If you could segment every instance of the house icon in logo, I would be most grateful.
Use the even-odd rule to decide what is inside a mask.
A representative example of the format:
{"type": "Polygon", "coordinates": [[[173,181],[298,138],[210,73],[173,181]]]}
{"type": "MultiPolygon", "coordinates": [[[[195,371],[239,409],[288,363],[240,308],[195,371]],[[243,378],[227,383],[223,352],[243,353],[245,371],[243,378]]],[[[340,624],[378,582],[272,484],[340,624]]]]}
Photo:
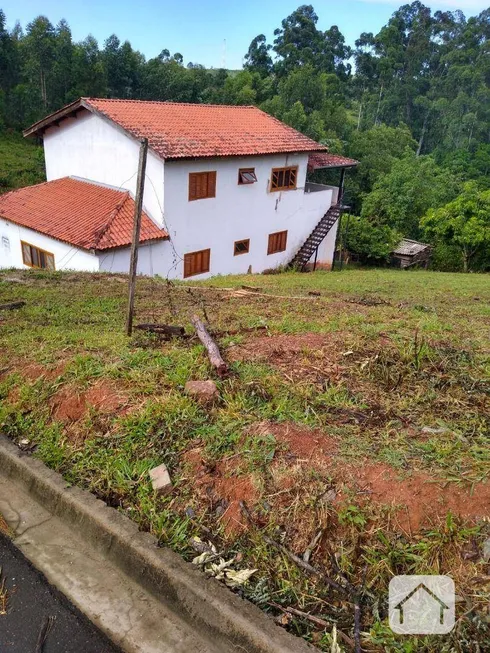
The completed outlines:
{"type": "Polygon", "coordinates": [[[401,634],[444,634],[450,632],[454,624],[454,584],[451,578],[444,576],[397,576],[390,581],[389,602],[389,616],[390,626],[394,632],[401,634]]]}
{"type": "Polygon", "coordinates": [[[444,610],[450,610],[449,606],[447,605],[433,592],[423,583],[419,583],[419,585],[410,592],[394,609],[400,610],[400,624],[403,624],[404,618],[404,605],[411,600],[414,595],[421,591],[425,592],[435,601],[439,604],[440,612],[439,621],[442,626],[444,623],[444,610]]]}

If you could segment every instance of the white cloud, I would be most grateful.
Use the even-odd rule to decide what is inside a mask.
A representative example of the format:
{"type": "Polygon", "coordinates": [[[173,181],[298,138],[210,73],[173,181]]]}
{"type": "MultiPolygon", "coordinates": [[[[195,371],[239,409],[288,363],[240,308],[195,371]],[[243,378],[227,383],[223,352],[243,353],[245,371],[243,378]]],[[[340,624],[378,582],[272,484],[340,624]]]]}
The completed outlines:
{"type": "MultiPolygon", "coordinates": [[[[453,10],[460,9],[465,13],[473,12],[473,13],[482,11],[490,6],[490,0],[422,0],[422,3],[434,9],[442,9],[453,10]]],[[[411,0],[361,0],[362,2],[374,4],[389,4],[398,7],[404,4],[410,4],[411,0]]]]}

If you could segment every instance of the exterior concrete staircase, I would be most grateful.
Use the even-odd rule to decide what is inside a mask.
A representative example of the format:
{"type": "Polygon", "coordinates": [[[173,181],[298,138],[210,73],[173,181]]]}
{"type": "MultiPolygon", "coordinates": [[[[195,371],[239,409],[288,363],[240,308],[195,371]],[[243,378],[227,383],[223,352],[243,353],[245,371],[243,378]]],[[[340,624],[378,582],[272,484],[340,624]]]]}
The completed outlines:
{"type": "Polygon", "coordinates": [[[311,257],[315,251],[341,216],[342,212],[349,208],[341,204],[334,204],[330,208],[321,219],[295,255],[291,262],[289,263],[288,268],[292,268],[303,271],[311,257]]]}

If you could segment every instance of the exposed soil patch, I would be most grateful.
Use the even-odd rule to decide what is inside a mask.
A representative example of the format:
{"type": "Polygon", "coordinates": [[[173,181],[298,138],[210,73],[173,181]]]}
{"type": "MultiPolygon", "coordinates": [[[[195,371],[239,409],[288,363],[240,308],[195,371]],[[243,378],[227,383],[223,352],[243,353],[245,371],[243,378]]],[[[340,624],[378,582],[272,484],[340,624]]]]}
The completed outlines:
{"type": "MultiPolygon", "coordinates": [[[[490,510],[490,483],[479,483],[471,489],[457,486],[453,483],[444,485],[444,481],[422,472],[403,475],[387,464],[364,459],[355,464],[349,463],[339,457],[339,441],[322,431],[287,423],[262,422],[251,431],[258,436],[273,434],[279,446],[270,467],[271,477],[268,481],[267,502],[271,504],[271,509],[284,509],[306,489],[297,485],[308,476],[303,473],[314,469],[324,480],[326,489],[334,487],[332,502],[339,507],[348,504],[387,506],[392,509],[393,527],[407,536],[426,528],[437,525],[446,518],[448,512],[470,521],[488,517],[490,510]]],[[[219,512],[227,534],[236,535],[248,527],[238,503],[244,500],[251,509],[264,499],[254,476],[241,473],[242,456],[236,455],[207,467],[203,460],[201,447],[184,453],[182,459],[191,469],[197,495],[210,510],[219,512]]],[[[304,521],[308,516],[302,513],[299,518],[304,521]]]]}
{"type": "Polygon", "coordinates": [[[67,423],[79,420],[84,416],[87,406],[83,394],[80,394],[75,390],[69,387],[65,387],[55,394],[50,403],[53,409],[53,417],[57,420],[67,423]]]}
{"type": "Polygon", "coordinates": [[[240,502],[244,501],[247,505],[253,506],[260,498],[260,494],[251,475],[239,475],[239,461],[238,457],[222,460],[212,468],[206,467],[202,455],[202,449],[196,448],[183,454],[182,461],[189,466],[194,480],[194,488],[199,498],[216,516],[224,527],[225,533],[229,536],[236,536],[245,530],[248,526],[240,507],[240,502]]]}
{"type": "Polygon", "coordinates": [[[258,436],[273,435],[277,442],[286,447],[286,457],[291,458],[291,454],[296,458],[300,458],[307,462],[316,461],[317,463],[328,459],[338,451],[338,441],[319,429],[313,429],[287,422],[279,423],[267,422],[267,421],[255,426],[252,432],[258,436]]]}
{"type": "Polygon", "coordinates": [[[297,335],[280,335],[256,337],[249,337],[243,344],[230,346],[227,351],[227,358],[231,361],[253,361],[264,362],[283,371],[292,379],[305,378],[318,380],[328,378],[332,381],[338,381],[342,374],[341,360],[343,359],[342,354],[346,349],[345,340],[345,334],[332,333],[328,334],[306,333],[297,335]]]}
{"type": "Polygon", "coordinates": [[[102,413],[108,414],[118,412],[126,404],[126,397],[119,391],[108,381],[103,380],[99,381],[86,391],[81,393],[73,387],[66,386],[59,391],[51,398],[50,403],[53,413],[54,418],[65,423],[69,423],[77,421],[81,419],[86,415],[90,408],[94,408],[102,413]]]}
{"type": "Polygon", "coordinates": [[[363,461],[356,465],[341,465],[336,471],[336,475],[346,486],[356,491],[358,497],[362,497],[362,502],[393,506],[397,508],[395,518],[399,528],[409,534],[438,523],[450,512],[464,519],[474,520],[488,517],[490,510],[490,483],[478,483],[473,489],[460,487],[452,483],[444,486],[442,481],[427,474],[419,472],[403,478],[399,476],[394,468],[382,463],[369,463],[363,461]]]}
{"type": "Polygon", "coordinates": [[[66,361],[61,361],[52,367],[46,367],[40,364],[32,363],[25,366],[19,366],[19,370],[24,377],[30,381],[34,382],[41,378],[42,378],[48,381],[52,381],[62,375],[66,367],[66,361]]]}
{"type": "Polygon", "coordinates": [[[107,413],[117,412],[126,402],[126,397],[112,384],[108,381],[104,380],[100,380],[85,393],[85,399],[87,403],[102,412],[107,413]]]}

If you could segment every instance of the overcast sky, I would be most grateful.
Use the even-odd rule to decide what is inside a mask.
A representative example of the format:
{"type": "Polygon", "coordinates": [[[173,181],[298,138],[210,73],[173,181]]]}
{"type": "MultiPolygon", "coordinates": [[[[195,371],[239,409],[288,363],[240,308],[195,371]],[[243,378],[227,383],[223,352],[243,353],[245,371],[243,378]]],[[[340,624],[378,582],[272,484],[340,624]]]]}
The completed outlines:
{"type": "MultiPolygon", "coordinates": [[[[128,40],[148,58],[156,56],[164,48],[182,53],[186,63],[192,61],[211,67],[239,68],[250,43],[257,34],[264,33],[272,42],[274,29],[280,26],[281,20],[302,4],[312,3],[319,17],[319,28],[324,29],[337,24],[351,46],[362,31],[377,32],[387,21],[395,9],[403,3],[389,0],[231,0],[88,0],[77,2],[51,0],[0,0],[0,6],[7,16],[7,23],[11,28],[18,19],[24,28],[36,15],[44,14],[54,23],[65,17],[71,27],[74,39],[81,40],[91,32],[101,44],[110,34],[116,33],[121,40],[128,40]]],[[[477,14],[489,6],[490,0],[431,0],[424,3],[434,9],[461,9],[467,16],[477,14]]]]}

